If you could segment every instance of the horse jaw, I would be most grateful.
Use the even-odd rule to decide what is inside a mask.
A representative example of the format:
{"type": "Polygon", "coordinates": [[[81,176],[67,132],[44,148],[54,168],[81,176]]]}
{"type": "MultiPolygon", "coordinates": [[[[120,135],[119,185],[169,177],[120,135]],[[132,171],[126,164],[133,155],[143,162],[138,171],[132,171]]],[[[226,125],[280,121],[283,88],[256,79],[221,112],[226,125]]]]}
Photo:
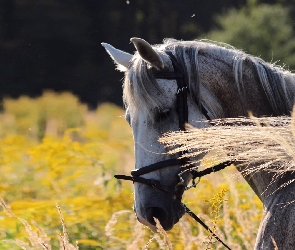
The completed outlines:
{"type": "Polygon", "coordinates": [[[119,50],[115,48],[109,44],[105,43],[101,43],[104,48],[105,48],[107,52],[111,57],[117,65],[117,69],[121,71],[126,71],[128,67],[129,63],[133,56],[130,54],[123,51],[119,50]]]}
{"type": "Polygon", "coordinates": [[[158,70],[162,69],[164,68],[164,64],[161,58],[158,53],[154,50],[150,44],[144,40],[140,38],[132,37],[130,40],[134,45],[139,54],[142,58],[143,59],[158,70]]]}

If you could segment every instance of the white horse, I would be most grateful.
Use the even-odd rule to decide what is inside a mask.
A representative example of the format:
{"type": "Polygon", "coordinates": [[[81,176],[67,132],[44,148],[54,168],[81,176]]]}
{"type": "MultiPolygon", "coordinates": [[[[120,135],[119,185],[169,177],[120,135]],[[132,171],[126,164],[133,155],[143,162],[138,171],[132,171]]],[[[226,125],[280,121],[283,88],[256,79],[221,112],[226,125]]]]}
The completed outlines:
{"type": "MultiPolygon", "coordinates": [[[[158,140],[164,132],[181,130],[182,123],[186,122],[198,128],[208,126],[207,119],[247,116],[250,110],[255,116],[270,116],[289,115],[293,107],[295,95],[295,75],[283,69],[267,63],[260,59],[228,46],[199,41],[179,41],[172,39],[165,40],[164,44],[153,46],[138,37],[130,39],[137,51],[134,55],[118,50],[108,44],[102,43],[120,70],[125,72],[125,80],[123,86],[123,97],[126,107],[126,119],[133,131],[135,150],[136,169],[141,169],[156,163],[166,163],[171,156],[167,155],[165,150],[158,140]],[[182,75],[189,93],[180,103],[177,97],[180,91],[179,80],[182,75]],[[187,104],[187,110],[182,111],[182,106],[187,104]],[[189,115],[182,115],[185,111],[189,115]]],[[[156,168],[152,171],[143,171],[139,175],[146,180],[135,182],[135,194],[134,209],[140,222],[155,230],[155,223],[153,217],[157,217],[165,230],[170,230],[178,221],[184,213],[184,209],[177,198],[181,199],[184,188],[178,189],[180,166],[173,159],[166,167],[156,168]],[[144,182],[148,180],[157,180],[164,188],[156,189],[144,182]],[[171,195],[173,187],[176,193],[171,195]]],[[[279,249],[295,249],[295,203],[291,203],[287,206],[281,206],[293,199],[294,189],[293,183],[269,196],[265,191],[273,177],[273,173],[259,172],[252,176],[245,176],[246,180],[264,204],[264,214],[257,237],[256,249],[274,249],[272,236],[279,249]]],[[[182,177],[186,186],[192,177],[192,172],[187,171],[182,177]]],[[[283,181],[288,181],[291,177],[291,173],[284,176],[285,180],[280,180],[273,184],[273,188],[280,186],[283,181]]]]}

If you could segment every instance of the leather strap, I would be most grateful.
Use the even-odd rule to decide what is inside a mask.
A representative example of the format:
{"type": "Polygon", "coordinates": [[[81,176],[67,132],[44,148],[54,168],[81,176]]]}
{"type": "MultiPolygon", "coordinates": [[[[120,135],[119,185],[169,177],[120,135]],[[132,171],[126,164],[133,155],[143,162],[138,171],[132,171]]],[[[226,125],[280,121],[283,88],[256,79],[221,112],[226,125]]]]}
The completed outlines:
{"type": "Polygon", "coordinates": [[[132,170],[131,173],[132,176],[139,176],[157,170],[171,166],[176,165],[180,165],[185,164],[186,160],[184,159],[170,159],[162,161],[140,168],[141,169],[132,170]]]}

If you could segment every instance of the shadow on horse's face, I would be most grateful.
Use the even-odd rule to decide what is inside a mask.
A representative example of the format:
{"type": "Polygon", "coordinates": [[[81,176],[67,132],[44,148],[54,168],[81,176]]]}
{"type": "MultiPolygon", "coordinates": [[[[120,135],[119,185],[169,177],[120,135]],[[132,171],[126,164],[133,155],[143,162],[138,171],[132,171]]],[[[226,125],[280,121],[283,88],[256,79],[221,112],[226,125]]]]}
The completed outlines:
{"type": "MultiPolygon", "coordinates": [[[[131,126],[133,132],[135,147],[135,155],[136,169],[140,169],[151,164],[166,160],[170,158],[167,154],[163,146],[158,142],[158,138],[164,133],[170,131],[178,130],[178,120],[175,108],[175,103],[176,83],[172,83],[161,80],[158,81],[162,94],[162,98],[166,99],[166,110],[155,114],[153,118],[147,113],[140,110],[130,107],[126,113],[126,117],[131,126]]],[[[170,230],[184,213],[184,210],[179,200],[169,193],[163,191],[148,185],[140,183],[135,183],[135,196],[134,207],[138,220],[142,223],[148,226],[155,231],[155,222],[154,217],[158,219],[165,230],[170,230]]],[[[162,184],[174,190],[179,181],[178,174],[180,171],[179,166],[169,166],[169,167],[153,171],[149,173],[142,175],[143,178],[157,180],[162,184]]],[[[181,197],[183,190],[179,194],[181,197]]]]}
{"type": "MultiPolygon", "coordinates": [[[[155,188],[153,184],[135,181],[135,196],[134,207],[138,220],[142,223],[150,227],[154,232],[156,229],[154,217],[158,219],[165,230],[169,230],[177,223],[184,213],[185,209],[181,203],[182,194],[191,177],[190,172],[185,172],[182,176],[184,180],[183,184],[179,185],[180,179],[178,175],[181,171],[179,162],[174,161],[176,158],[166,154],[166,149],[159,143],[158,139],[166,132],[177,131],[187,122],[198,127],[205,125],[199,121],[204,118],[201,111],[197,105],[189,95],[184,98],[183,102],[179,104],[175,95],[181,91],[186,90],[186,87],[180,88],[178,80],[168,79],[156,79],[153,96],[163,104],[161,108],[147,108],[147,106],[141,105],[141,99],[135,95],[141,91],[141,98],[145,99],[145,94],[148,95],[140,86],[137,80],[140,75],[135,75],[135,70],[131,67],[136,67],[136,60],[138,60],[137,69],[140,74],[142,69],[150,67],[161,72],[175,72],[169,57],[161,55],[157,52],[148,44],[145,41],[141,40],[132,41],[135,45],[139,53],[133,57],[125,52],[121,52],[106,44],[103,44],[116,63],[122,65],[126,68],[124,88],[125,101],[128,107],[126,113],[126,119],[129,123],[132,129],[134,140],[136,169],[140,170],[152,164],[166,162],[172,158],[172,164],[148,172],[140,175],[146,181],[158,181],[163,188],[155,188]],[[179,115],[183,103],[187,108],[185,118],[182,122],[179,115]],[[126,95],[132,95],[133,101],[126,101],[126,95]],[[131,57],[134,65],[130,66],[131,57]],[[125,90],[129,86],[130,90],[125,90]]],[[[145,88],[152,87],[152,83],[147,82],[145,88]]],[[[149,78],[147,74],[143,79],[149,78]]],[[[149,106],[153,107],[153,103],[149,106]]]]}
{"type": "MultiPolygon", "coordinates": [[[[173,195],[146,184],[139,183],[135,183],[135,192],[134,209],[139,221],[154,230],[155,221],[154,217],[158,219],[165,230],[171,229],[184,213],[184,209],[181,204],[180,200],[173,195]]],[[[158,139],[159,135],[158,130],[152,127],[156,126],[151,124],[146,126],[132,127],[135,141],[136,169],[141,169],[142,167],[168,159],[163,147],[159,144],[158,139]]],[[[172,190],[176,191],[179,181],[178,174],[180,171],[179,166],[169,166],[169,167],[158,170],[142,175],[141,177],[151,180],[158,180],[160,184],[170,188],[172,190]]],[[[182,196],[184,189],[177,189],[178,197],[182,196]]],[[[142,118],[136,118],[140,120],[142,118]]]]}
{"type": "MultiPolygon", "coordinates": [[[[153,117],[146,113],[133,107],[129,107],[126,113],[126,119],[129,123],[133,132],[135,147],[135,155],[136,169],[140,169],[151,164],[158,163],[175,157],[166,154],[166,149],[159,143],[158,139],[166,132],[179,130],[179,116],[176,107],[176,97],[177,85],[175,80],[162,80],[158,79],[157,82],[161,95],[162,100],[165,100],[165,109],[161,112],[156,112],[153,117]]],[[[179,165],[172,165],[167,167],[141,175],[141,177],[150,180],[157,180],[163,185],[176,193],[175,195],[142,183],[135,182],[135,194],[134,207],[138,220],[142,223],[148,226],[153,230],[156,230],[154,217],[158,219],[165,230],[169,230],[177,223],[184,213],[184,208],[181,203],[181,198],[184,191],[184,186],[177,186],[180,181],[178,174],[181,172],[179,165]]],[[[192,103],[189,108],[189,118],[190,122],[199,120],[202,115],[192,103]]],[[[189,182],[191,175],[187,171],[183,176],[186,185],[189,182]]],[[[187,101],[193,102],[191,99],[187,101]]]]}

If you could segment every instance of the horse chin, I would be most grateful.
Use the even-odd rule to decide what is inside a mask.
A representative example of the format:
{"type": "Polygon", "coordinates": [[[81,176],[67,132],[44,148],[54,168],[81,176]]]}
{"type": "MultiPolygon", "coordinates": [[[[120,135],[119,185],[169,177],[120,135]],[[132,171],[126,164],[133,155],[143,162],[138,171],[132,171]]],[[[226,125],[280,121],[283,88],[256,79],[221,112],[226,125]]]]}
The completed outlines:
{"type": "Polygon", "coordinates": [[[184,214],[185,210],[181,203],[177,200],[176,199],[173,203],[173,204],[171,209],[164,209],[166,214],[162,214],[164,213],[158,211],[163,209],[156,207],[149,207],[146,211],[144,216],[142,216],[138,215],[136,209],[135,211],[137,215],[137,220],[144,225],[149,227],[153,232],[157,232],[158,230],[154,218],[158,219],[160,223],[162,228],[166,231],[167,231],[171,230],[184,214]]]}
{"type": "Polygon", "coordinates": [[[156,231],[157,233],[157,227],[154,225],[153,225],[144,219],[142,218],[137,217],[138,221],[142,224],[148,227],[149,227],[149,229],[155,233],[156,231]]]}
{"type": "MultiPolygon", "coordinates": [[[[146,220],[142,218],[137,218],[140,223],[148,227],[149,227],[150,230],[154,232],[157,232],[158,230],[157,226],[150,223],[146,220]]],[[[167,231],[171,230],[174,226],[179,220],[182,216],[182,214],[175,222],[174,220],[170,223],[161,223],[161,227],[166,231],[167,231]]]]}

